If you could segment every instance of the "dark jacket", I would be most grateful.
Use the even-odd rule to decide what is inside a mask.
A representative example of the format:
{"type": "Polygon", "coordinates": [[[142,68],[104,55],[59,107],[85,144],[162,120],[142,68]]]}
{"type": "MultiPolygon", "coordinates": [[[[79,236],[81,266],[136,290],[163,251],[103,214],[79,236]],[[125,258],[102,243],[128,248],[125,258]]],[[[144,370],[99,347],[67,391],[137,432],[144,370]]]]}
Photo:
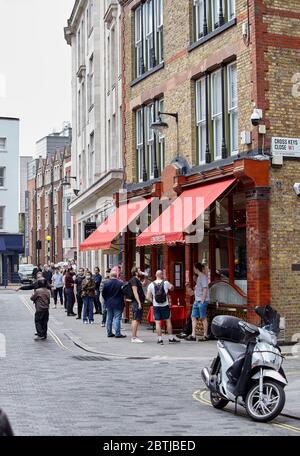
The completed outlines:
{"type": "Polygon", "coordinates": [[[65,288],[68,289],[73,289],[74,287],[74,281],[73,276],[74,278],[74,273],[69,273],[69,272],[65,274],[65,288]]]}
{"type": "Polygon", "coordinates": [[[93,277],[94,280],[96,285],[96,291],[99,293],[100,286],[102,281],[102,278],[101,274],[95,274],[93,277]]]}
{"type": "Polygon", "coordinates": [[[95,281],[92,279],[88,280],[85,278],[82,283],[82,289],[81,296],[84,297],[95,297],[95,286],[96,288],[95,281]]]}
{"type": "Polygon", "coordinates": [[[106,281],[105,281],[102,292],[102,296],[104,300],[105,304],[107,308],[111,308],[119,310],[123,310],[124,304],[124,296],[122,292],[122,288],[123,282],[117,279],[110,279],[106,281]]]}
{"type": "Polygon", "coordinates": [[[53,275],[51,271],[49,269],[48,271],[44,271],[43,273],[43,277],[46,279],[49,284],[51,283],[52,279],[52,275],[53,275]]]}
{"type": "Polygon", "coordinates": [[[85,276],[81,276],[78,274],[75,279],[74,282],[76,285],[76,291],[77,295],[81,295],[82,287],[82,283],[85,278],[85,276]]]}
{"type": "Polygon", "coordinates": [[[33,295],[32,295],[30,299],[35,303],[36,310],[37,312],[50,310],[49,309],[50,303],[50,293],[48,289],[46,288],[38,288],[33,295]]]}

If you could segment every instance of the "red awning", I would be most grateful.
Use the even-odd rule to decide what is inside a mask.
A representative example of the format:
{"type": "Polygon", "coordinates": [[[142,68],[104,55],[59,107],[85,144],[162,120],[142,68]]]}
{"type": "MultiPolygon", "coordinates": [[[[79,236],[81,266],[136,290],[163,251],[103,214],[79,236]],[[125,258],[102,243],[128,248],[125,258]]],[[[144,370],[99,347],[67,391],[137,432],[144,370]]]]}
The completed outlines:
{"type": "Polygon", "coordinates": [[[132,222],[138,217],[141,213],[151,202],[154,198],[148,198],[146,199],[139,199],[122,205],[116,209],[114,213],[110,216],[99,226],[97,230],[90,235],[85,241],[80,244],[80,251],[99,250],[107,250],[111,248],[113,240],[132,222]]]}
{"type": "Polygon", "coordinates": [[[184,191],[148,228],[137,238],[137,246],[142,246],[160,244],[182,242],[185,240],[185,233],[188,229],[195,221],[236,179],[231,178],[184,191]]]}

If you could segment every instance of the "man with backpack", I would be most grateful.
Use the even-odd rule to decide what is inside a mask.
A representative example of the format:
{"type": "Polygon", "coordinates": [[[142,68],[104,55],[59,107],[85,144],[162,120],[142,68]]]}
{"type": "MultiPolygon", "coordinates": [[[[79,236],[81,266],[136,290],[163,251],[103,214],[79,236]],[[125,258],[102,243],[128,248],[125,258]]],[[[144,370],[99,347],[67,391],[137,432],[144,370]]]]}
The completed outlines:
{"type": "Polygon", "coordinates": [[[173,332],[171,320],[171,313],[170,306],[168,298],[168,292],[173,291],[174,287],[171,283],[163,279],[163,273],[160,269],[156,273],[156,280],[148,285],[147,299],[153,302],[154,317],[156,324],[156,329],[158,337],[157,344],[163,345],[162,332],[160,324],[161,320],[166,321],[167,329],[169,337],[169,344],[175,344],[181,342],[173,336],[173,332]]]}

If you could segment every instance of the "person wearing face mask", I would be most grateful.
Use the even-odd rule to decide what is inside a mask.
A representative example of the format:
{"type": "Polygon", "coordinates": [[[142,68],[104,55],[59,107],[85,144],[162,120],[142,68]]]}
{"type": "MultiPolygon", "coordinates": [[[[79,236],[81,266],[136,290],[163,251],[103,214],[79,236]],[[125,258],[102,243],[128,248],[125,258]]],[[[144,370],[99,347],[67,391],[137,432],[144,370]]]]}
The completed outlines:
{"type": "Polygon", "coordinates": [[[87,323],[93,324],[94,322],[94,317],[93,308],[94,304],[95,294],[96,285],[94,280],[90,271],[87,271],[85,278],[82,283],[82,291],[81,295],[83,299],[83,307],[84,305],[83,314],[83,323],[85,324],[89,324],[87,323]]]}

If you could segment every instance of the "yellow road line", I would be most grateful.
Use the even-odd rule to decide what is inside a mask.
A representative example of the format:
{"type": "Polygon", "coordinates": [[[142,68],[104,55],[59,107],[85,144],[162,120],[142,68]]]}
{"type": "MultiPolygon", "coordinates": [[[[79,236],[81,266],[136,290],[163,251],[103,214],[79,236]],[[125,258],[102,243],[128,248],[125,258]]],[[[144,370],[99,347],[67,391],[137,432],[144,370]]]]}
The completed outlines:
{"type": "MultiPolygon", "coordinates": [[[[53,339],[57,345],[66,350],[71,350],[66,346],[65,346],[58,336],[55,333],[48,325],[48,332],[53,339]]],[[[35,313],[33,308],[32,307],[27,301],[25,297],[21,295],[19,297],[23,303],[32,315],[35,313]]]]}
{"type": "MultiPolygon", "coordinates": [[[[211,403],[208,399],[205,398],[205,396],[208,391],[206,390],[198,390],[193,393],[193,399],[208,406],[213,407],[211,403]]],[[[276,421],[269,423],[265,423],[263,424],[268,424],[274,426],[291,431],[292,432],[300,433],[300,428],[290,425],[286,424],[282,424],[276,421]]],[[[231,411],[227,410],[231,413],[233,413],[231,411]]]]}

